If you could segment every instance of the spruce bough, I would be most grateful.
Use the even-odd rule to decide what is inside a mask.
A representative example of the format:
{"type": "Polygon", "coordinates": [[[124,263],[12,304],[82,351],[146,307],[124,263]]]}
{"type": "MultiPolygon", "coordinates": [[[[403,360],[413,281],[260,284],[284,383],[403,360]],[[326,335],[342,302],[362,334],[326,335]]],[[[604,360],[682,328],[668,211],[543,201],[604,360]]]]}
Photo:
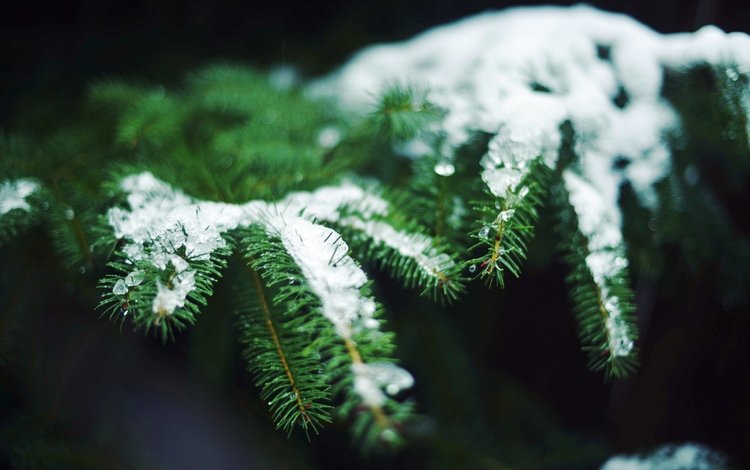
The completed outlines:
{"type": "MultiPolygon", "coordinates": [[[[66,266],[74,272],[101,271],[102,311],[112,320],[170,339],[197,321],[231,261],[243,266],[242,275],[232,277],[235,319],[244,357],[276,426],[288,433],[299,427],[309,436],[340,415],[366,448],[399,445],[415,414],[405,391],[415,383],[411,374],[397,365],[394,334],[388,332],[366,272],[379,269],[440,303],[459,301],[466,282],[475,280],[503,287],[507,274],[519,276],[544,203],[554,207],[557,240],[570,267],[569,282],[581,342],[592,369],[603,370],[608,377],[625,377],[638,367],[638,351],[629,260],[653,248],[626,245],[622,223],[632,214],[669,212],[669,191],[704,190],[669,173],[670,154],[681,147],[678,122],[691,129],[696,96],[717,106],[717,127],[729,128],[737,166],[748,169],[748,59],[735,52],[748,38],[740,35],[717,43],[715,30],[692,38],[661,38],[625,19],[578,7],[569,12],[542,9],[498,14],[493,27],[555,15],[582,24],[581,42],[589,47],[585,60],[574,62],[569,56],[580,44],[541,43],[537,50],[508,53],[502,34],[464,64],[476,74],[452,82],[441,66],[452,63],[452,51],[418,47],[447,38],[470,38],[471,20],[406,45],[366,51],[335,75],[306,88],[286,88],[248,67],[218,64],[193,72],[178,86],[167,88],[109,80],[92,86],[73,124],[39,141],[12,135],[1,137],[0,242],[4,243],[34,224],[45,224],[66,266]],[[622,44],[650,45],[657,49],[630,72],[620,63],[635,53],[622,44]],[[543,65],[524,61],[562,50],[557,77],[543,65]],[[631,187],[630,212],[620,211],[619,186],[631,187]],[[659,77],[635,81],[639,66],[657,68],[659,77]],[[396,178],[405,156],[412,157],[410,179],[396,178]],[[356,104],[372,84],[377,86],[378,99],[356,104]],[[709,88],[693,79],[704,72],[716,77],[709,88]],[[613,36],[607,40],[593,24],[610,24],[613,36]],[[587,81],[586,71],[600,73],[603,85],[587,81]],[[483,88],[486,83],[499,85],[499,97],[483,88]],[[643,122],[650,124],[647,136],[637,135],[643,122]],[[500,71],[486,68],[501,56],[500,71]],[[409,70],[410,83],[397,80],[409,70]],[[617,45],[618,34],[632,41],[617,45]]],[[[678,234],[684,223],[677,218],[671,230],[678,234]]],[[[492,22],[474,22],[475,31],[492,22]]],[[[673,167],[693,165],[677,159],[673,167]]]]}

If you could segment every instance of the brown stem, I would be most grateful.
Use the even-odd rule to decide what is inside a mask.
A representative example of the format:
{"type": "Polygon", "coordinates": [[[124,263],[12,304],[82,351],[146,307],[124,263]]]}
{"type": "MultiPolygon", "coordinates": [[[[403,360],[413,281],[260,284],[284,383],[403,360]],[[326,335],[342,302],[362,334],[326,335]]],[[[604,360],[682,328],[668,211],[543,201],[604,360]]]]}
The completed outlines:
{"type": "Polygon", "coordinates": [[[291,388],[295,396],[300,413],[305,421],[310,422],[311,420],[306,411],[305,405],[302,399],[301,394],[297,386],[293,375],[290,368],[271,317],[269,306],[266,297],[260,277],[254,269],[249,269],[258,294],[265,321],[278,355],[283,367],[291,388]]]}

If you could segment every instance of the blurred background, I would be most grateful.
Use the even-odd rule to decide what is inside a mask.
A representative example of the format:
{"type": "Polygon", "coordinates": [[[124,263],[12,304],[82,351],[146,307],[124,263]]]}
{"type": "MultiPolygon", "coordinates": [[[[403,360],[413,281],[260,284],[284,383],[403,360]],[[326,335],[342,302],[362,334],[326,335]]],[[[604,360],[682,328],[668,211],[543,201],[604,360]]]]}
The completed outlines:
{"type": "MultiPolygon", "coordinates": [[[[240,356],[227,303],[230,289],[221,283],[210,306],[196,326],[168,345],[99,319],[95,272],[74,276],[63,271],[42,229],[0,247],[0,466],[134,468],[594,468],[613,452],[631,452],[669,442],[698,441],[725,452],[738,467],[750,467],[750,295],[745,266],[737,266],[733,254],[749,245],[724,246],[750,236],[747,178],[732,190],[718,191],[718,204],[733,229],[726,238],[702,238],[700,233],[686,233],[686,239],[709,255],[690,257],[680,241],[664,244],[659,255],[670,261],[662,277],[635,277],[643,366],[633,378],[612,383],[586,369],[586,357],[580,351],[564,278],[567,270],[553,253],[554,238],[538,236],[523,278],[509,282],[504,292],[475,283],[457,307],[442,308],[414,295],[404,296],[399,286],[376,274],[376,293],[390,314],[390,327],[398,333],[401,359],[418,381],[413,393],[425,418],[412,432],[414,445],[395,456],[363,456],[351,447],[345,426],[332,425],[308,443],[303,436],[276,433],[240,356]]],[[[211,62],[230,60],[265,68],[293,65],[304,78],[326,74],[367,44],[405,39],[430,27],[483,11],[538,2],[403,0],[310,2],[277,0],[269,2],[191,0],[52,2],[7,0],[0,3],[0,130],[11,132],[62,121],[93,80],[115,77],[166,84],[177,83],[185,72],[211,62]]],[[[643,2],[594,0],[593,6],[630,15],[661,32],[692,31],[705,24],[715,24],[726,30],[750,31],[750,3],[721,0],[666,0],[643,2]]],[[[723,186],[721,171],[710,182],[716,189],[723,186]]],[[[553,233],[543,222],[537,233],[553,233]]]]}

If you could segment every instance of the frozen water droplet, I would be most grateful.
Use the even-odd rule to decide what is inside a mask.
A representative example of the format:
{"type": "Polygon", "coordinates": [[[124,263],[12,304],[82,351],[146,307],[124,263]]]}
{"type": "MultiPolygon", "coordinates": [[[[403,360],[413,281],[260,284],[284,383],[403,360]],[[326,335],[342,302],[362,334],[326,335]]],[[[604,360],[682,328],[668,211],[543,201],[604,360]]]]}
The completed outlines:
{"type": "Polygon", "coordinates": [[[521,188],[518,194],[518,199],[522,199],[528,195],[529,191],[529,190],[528,186],[525,186],[521,188]]]}
{"type": "Polygon", "coordinates": [[[487,238],[489,235],[490,231],[490,227],[488,226],[483,226],[481,230],[479,232],[479,237],[482,238],[487,238]]]}
{"type": "Polygon", "coordinates": [[[64,215],[67,220],[73,220],[74,216],[75,218],[75,213],[73,209],[71,208],[69,208],[65,210],[64,215]]]}
{"type": "Polygon", "coordinates": [[[468,268],[468,269],[470,273],[474,273],[475,272],[477,268],[476,265],[470,265],[468,268]]]}
{"type": "Polygon", "coordinates": [[[388,384],[386,387],[386,391],[389,395],[393,395],[397,394],[400,390],[399,386],[395,384],[388,384]]]}
{"type": "Polygon", "coordinates": [[[129,312],[128,310],[123,310],[122,312],[122,316],[127,316],[129,312]]]}
{"type": "Polygon", "coordinates": [[[726,70],[726,74],[728,78],[732,81],[736,81],[739,79],[739,75],[737,71],[732,68],[730,68],[726,70]]]}
{"type": "Polygon", "coordinates": [[[506,222],[512,218],[516,210],[512,209],[508,209],[503,211],[499,213],[497,218],[497,222],[506,222]]]}
{"type": "Polygon", "coordinates": [[[127,294],[128,290],[127,286],[126,286],[124,281],[120,278],[115,284],[112,290],[113,294],[121,296],[127,294]]]}
{"type": "Polygon", "coordinates": [[[142,283],[144,279],[145,275],[143,271],[138,270],[130,273],[126,276],[125,280],[125,284],[130,287],[136,286],[142,283]]]}
{"type": "Polygon", "coordinates": [[[434,170],[436,174],[447,177],[453,175],[455,172],[455,166],[449,161],[445,160],[441,160],[434,166],[434,170]]]}

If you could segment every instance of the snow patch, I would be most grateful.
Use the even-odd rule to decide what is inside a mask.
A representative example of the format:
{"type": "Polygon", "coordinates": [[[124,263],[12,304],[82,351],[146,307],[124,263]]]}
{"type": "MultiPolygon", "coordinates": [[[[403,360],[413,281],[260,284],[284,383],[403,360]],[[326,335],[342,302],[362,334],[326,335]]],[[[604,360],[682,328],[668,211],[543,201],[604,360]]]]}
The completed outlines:
{"type": "Polygon", "coordinates": [[[409,388],[413,385],[414,380],[410,373],[403,369],[390,363],[379,362],[370,364],[358,363],[353,364],[352,368],[354,375],[354,386],[355,390],[360,396],[365,404],[372,406],[381,406],[385,404],[386,400],[386,396],[382,390],[385,389],[386,393],[390,395],[394,395],[405,389],[409,388]]]}
{"type": "Polygon", "coordinates": [[[686,469],[699,470],[708,470],[726,467],[726,458],[719,453],[703,445],[694,443],[686,443],[681,445],[667,445],[660,447],[650,454],[645,456],[625,455],[618,455],[610,458],[602,465],[601,470],[682,470],[686,469]]]}
{"type": "Polygon", "coordinates": [[[34,180],[26,178],[20,179],[3,181],[0,185],[0,215],[4,215],[12,210],[17,209],[28,211],[32,209],[25,199],[39,189],[39,184],[34,180]]]}

